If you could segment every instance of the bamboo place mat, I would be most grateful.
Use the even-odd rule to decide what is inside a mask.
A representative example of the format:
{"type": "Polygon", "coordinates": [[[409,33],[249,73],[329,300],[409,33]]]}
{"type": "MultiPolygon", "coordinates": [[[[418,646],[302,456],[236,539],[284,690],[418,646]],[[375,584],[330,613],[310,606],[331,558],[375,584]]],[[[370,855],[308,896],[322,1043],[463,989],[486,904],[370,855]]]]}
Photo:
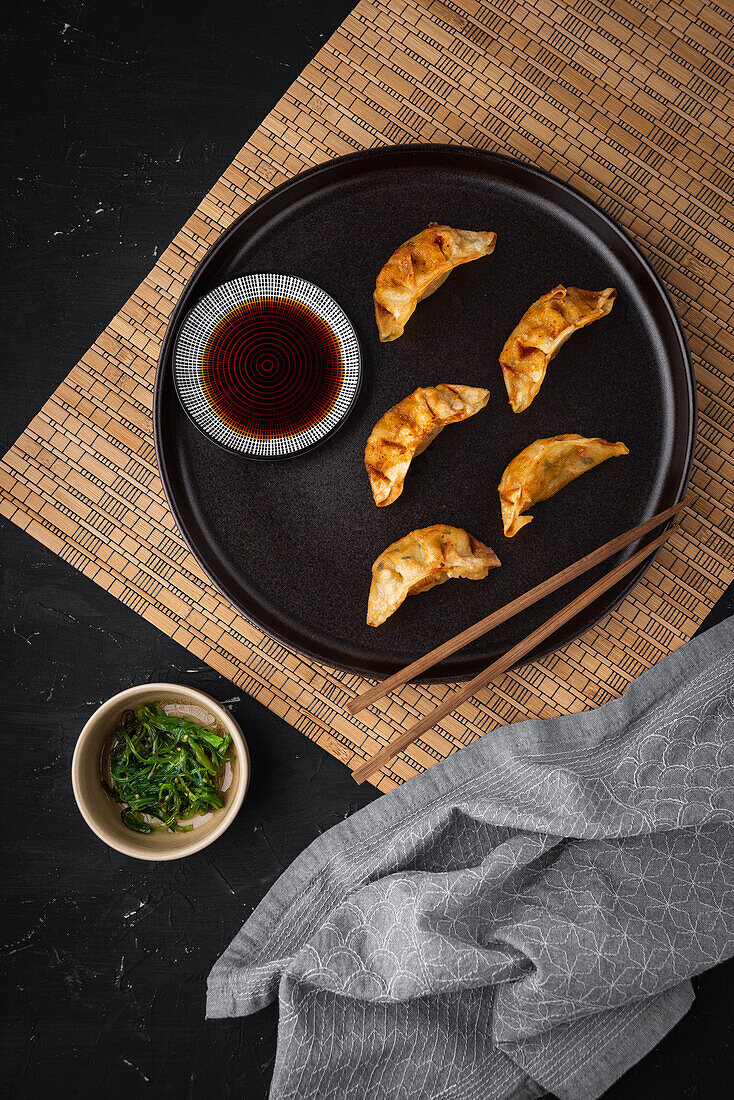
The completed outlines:
{"type": "Polygon", "coordinates": [[[167,320],[187,279],[221,231],[268,190],[309,166],[366,147],[407,142],[451,142],[491,149],[525,159],[569,182],[615,217],[640,244],[669,288],[687,330],[698,380],[699,438],[692,479],[699,501],[643,579],[615,612],[565,649],[505,677],[423,738],[374,781],[385,791],[503,723],[589,708],[620,694],[633,679],[687,639],[733,577],[734,330],[732,324],[734,151],[730,142],[734,117],[734,12],[697,0],[484,0],[362,0],[259,127],[138,288],[7,454],[1,467],[4,515],[349,766],[355,765],[443,697],[449,686],[409,686],[356,719],[347,716],[343,704],[365,685],[361,677],[320,666],[266,636],[232,608],[204,577],[176,531],[158,476],[150,421],[157,358],[167,320]]]}

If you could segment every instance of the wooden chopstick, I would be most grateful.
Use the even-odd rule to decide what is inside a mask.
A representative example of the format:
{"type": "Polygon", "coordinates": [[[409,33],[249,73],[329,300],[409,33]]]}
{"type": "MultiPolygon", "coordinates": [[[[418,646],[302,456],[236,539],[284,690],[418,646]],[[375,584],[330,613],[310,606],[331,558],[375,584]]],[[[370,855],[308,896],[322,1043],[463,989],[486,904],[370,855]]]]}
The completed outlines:
{"type": "Polygon", "coordinates": [[[462,704],[493,679],[513,666],[524,656],[589,605],[652,554],[668,538],[669,530],[664,532],[592,585],[495,662],[491,664],[470,681],[452,693],[423,718],[353,770],[353,777],[359,785],[397,754],[462,704]]]}
{"type": "Polygon", "coordinates": [[[682,501],[660,512],[650,519],[609,541],[577,561],[417,659],[406,667],[370,688],[346,704],[346,710],[354,716],[387,694],[411,680],[548,595],[609,558],[693,503],[695,497],[689,496],[682,501]]]}

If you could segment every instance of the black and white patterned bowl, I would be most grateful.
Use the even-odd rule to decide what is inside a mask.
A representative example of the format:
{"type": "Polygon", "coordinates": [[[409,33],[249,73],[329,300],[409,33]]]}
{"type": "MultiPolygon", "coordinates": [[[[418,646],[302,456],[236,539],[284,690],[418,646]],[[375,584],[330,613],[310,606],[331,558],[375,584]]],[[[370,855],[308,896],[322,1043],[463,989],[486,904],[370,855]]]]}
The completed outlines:
{"type": "Polygon", "coordinates": [[[181,405],[198,429],[218,445],[252,459],[277,459],[291,457],[320,445],[342,425],[357,400],[362,380],[361,353],[356,333],[341,307],[321,288],[299,277],[275,274],[254,274],[237,278],[219,286],[204,296],[184,318],[177,336],[173,359],[174,382],[181,405]],[[300,338],[298,324],[299,309],[305,319],[325,325],[331,347],[331,365],[340,360],[338,375],[334,375],[327,399],[319,414],[292,428],[300,407],[306,404],[310,385],[318,386],[321,367],[318,346],[300,338]],[[249,332],[248,310],[269,304],[287,306],[293,315],[288,324],[249,332]],[[225,326],[235,327],[240,316],[247,336],[234,335],[226,348],[226,356],[212,365],[213,349],[225,326]],[[211,381],[222,375],[226,371],[226,405],[213,392],[211,381]],[[253,416],[238,417],[242,409],[259,409],[264,419],[255,425],[253,416]]]}

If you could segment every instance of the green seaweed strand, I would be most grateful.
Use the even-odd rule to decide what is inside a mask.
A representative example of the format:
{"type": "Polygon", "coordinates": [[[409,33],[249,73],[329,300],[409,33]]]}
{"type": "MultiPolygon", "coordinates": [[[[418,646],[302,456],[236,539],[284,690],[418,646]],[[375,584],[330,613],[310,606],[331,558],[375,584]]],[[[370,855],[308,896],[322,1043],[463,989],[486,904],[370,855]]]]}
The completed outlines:
{"type": "Polygon", "coordinates": [[[231,737],[186,719],[168,716],[158,705],[143,705],[136,712],[126,711],[115,734],[115,743],[110,755],[110,773],[115,795],[125,806],[120,817],[124,825],[133,831],[146,834],[156,829],[167,829],[174,832],[189,831],[194,827],[184,822],[197,814],[206,814],[225,805],[219,789],[219,781],[225,761],[231,753],[231,737]]]}

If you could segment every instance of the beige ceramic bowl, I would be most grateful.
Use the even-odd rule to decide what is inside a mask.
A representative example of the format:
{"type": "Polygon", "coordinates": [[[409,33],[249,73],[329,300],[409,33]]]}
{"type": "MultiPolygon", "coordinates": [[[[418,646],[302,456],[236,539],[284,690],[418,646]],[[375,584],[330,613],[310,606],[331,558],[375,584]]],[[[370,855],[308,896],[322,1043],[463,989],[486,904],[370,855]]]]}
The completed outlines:
{"type": "Polygon", "coordinates": [[[123,854],[140,859],[158,861],[175,859],[190,855],[209,845],[227,829],[240,809],[249,783],[250,765],[247,745],[238,724],[227,710],[208,695],[193,688],[166,683],[153,683],[126,689],[105,702],[88,720],[77,741],[72,763],[72,786],[79,809],[86,822],[101,840],[123,854]],[[102,758],[124,711],[152,702],[161,704],[200,707],[215,719],[217,727],[231,735],[235,754],[231,763],[231,781],[223,786],[225,805],[220,810],[190,820],[195,826],[191,832],[174,833],[164,830],[143,834],[135,833],[122,824],[119,805],[106,792],[102,784],[102,758]]]}

